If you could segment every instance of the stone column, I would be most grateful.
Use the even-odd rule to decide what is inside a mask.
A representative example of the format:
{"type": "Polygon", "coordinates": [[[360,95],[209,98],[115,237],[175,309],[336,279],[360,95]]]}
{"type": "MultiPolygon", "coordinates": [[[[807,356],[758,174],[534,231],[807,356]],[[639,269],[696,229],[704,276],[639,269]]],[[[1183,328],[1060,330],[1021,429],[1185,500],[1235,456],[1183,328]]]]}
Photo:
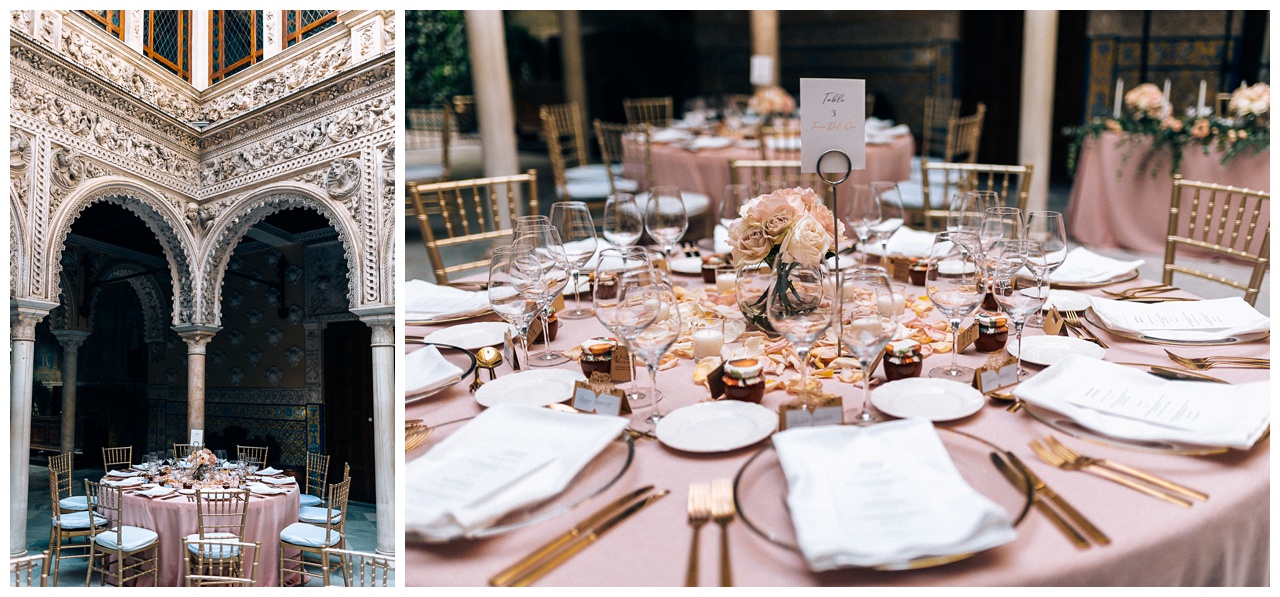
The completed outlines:
{"type": "Polygon", "coordinates": [[[86,330],[60,329],[53,331],[63,348],[61,433],[60,440],[60,452],[66,454],[74,452],[75,443],[77,370],[78,354],[79,348],[91,333],[86,330]]]}
{"type": "Polygon", "coordinates": [[[221,328],[213,326],[195,325],[181,325],[173,328],[188,346],[188,369],[187,373],[188,401],[188,437],[192,429],[205,429],[205,354],[207,344],[221,328]]]}
{"type": "Polygon", "coordinates": [[[284,19],[281,11],[277,10],[263,10],[263,60],[267,60],[274,56],[282,51],[284,30],[283,25],[284,19]]]}
{"type": "Polygon", "coordinates": [[[144,40],[145,10],[127,10],[124,15],[124,41],[128,46],[139,54],[143,53],[144,40]]]}
{"type": "Polygon", "coordinates": [[[394,517],[395,509],[395,481],[396,437],[401,432],[396,429],[394,382],[395,341],[394,332],[394,306],[352,309],[364,323],[372,328],[371,344],[373,371],[373,406],[376,507],[377,526],[376,530],[377,542],[376,553],[394,556],[396,544],[394,517]]]}
{"type": "Polygon", "coordinates": [[[32,406],[33,358],[35,339],[35,327],[53,308],[58,307],[58,303],[26,299],[13,299],[11,303],[11,374],[10,455],[10,525],[11,557],[20,557],[26,555],[26,529],[29,482],[30,441],[32,406]]]}
{"type": "Polygon", "coordinates": [[[1053,116],[1058,10],[1024,11],[1024,42],[1021,78],[1021,97],[1019,143],[1019,163],[1035,165],[1027,206],[1028,211],[1046,210],[1053,134],[1053,116]]]}
{"type": "Polygon", "coordinates": [[[191,47],[190,59],[191,85],[198,91],[202,91],[209,87],[209,73],[211,64],[210,49],[210,16],[208,10],[192,10],[190,47],[191,47]]]}
{"type": "MultiPolygon", "coordinates": [[[[465,14],[466,28],[482,149],[484,177],[515,175],[519,173],[515,125],[515,114],[510,76],[508,70],[502,11],[489,11],[467,10],[465,14]]],[[[509,226],[510,214],[506,213],[506,202],[500,202],[503,226],[509,226]]]]}
{"type": "Polygon", "coordinates": [[[560,12],[562,64],[566,99],[579,105],[580,119],[579,125],[589,140],[592,132],[589,119],[581,34],[580,13],[576,10],[565,10],[560,12]]]}
{"type": "Polygon", "coordinates": [[[766,55],[773,57],[773,81],[774,85],[780,85],[779,17],[778,10],[751,10],[750,15],[750,22],[752,41],[752,55],[766,55]]]}

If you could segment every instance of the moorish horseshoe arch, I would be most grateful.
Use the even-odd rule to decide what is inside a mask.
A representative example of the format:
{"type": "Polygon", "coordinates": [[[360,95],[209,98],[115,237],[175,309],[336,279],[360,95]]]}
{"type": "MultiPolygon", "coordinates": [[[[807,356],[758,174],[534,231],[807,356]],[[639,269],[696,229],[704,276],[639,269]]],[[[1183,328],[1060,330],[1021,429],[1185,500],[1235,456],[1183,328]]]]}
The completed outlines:
{"type": "MultiPolygon", "coordinates": [[[[189,256],[194,252],[189,232],[182,224],[183,220],[160,195],[144,185],[123,177],[111,176],[88,180],[65,200],[51,219],[50,226],[52,240],[42,254],[49,267],[48,280],[59,281],[62,266],[60,257],[65,249],[67,235],[82,211],[94,203],[104,201],[118,205],[138,216],[155,235],[164,252],[169,265],[173,288],[172,324],[179,325],[190,320],[193,313],[194,297],[193,288],[184,287],[183,281],[193,279],[189,256]]],[[[56,299],[55,288],[39,288],[40,293],[56,299]]]]}
{"type": "MultiPolygon", "coordinates": [[[[138,299],[142,308],[144,324],[144,339],[147,343],[163,340],[165,331],[163,327],[163,295],[155,278],[149,275],[136,277],[128,280],[138,299]]],[[[115,261],[104,268],[99,276],[103,279],[145,272],[147,268],[132,261],[115,261]]],[[[102,288],[96,287],[89,298],[89,308],[86,318],[91,329],[95,320],[96,302],[102,288]]]]}
{"type": "Polygon", "coordinates": [[[232,206],[214,222],[201,255],[202,268],[194,284],[197,288],[199,323],[214,326],[221,325],[221,293],[226,271],[231,257],[231,248],[255,225],[269,215],[290,209],[310,209],[322,215],[337,232],[348,267],[347,292],[350,309],[360,305],[360,289],[366,284],[355,247],[360,247],[357,223],[319,188],[301,183],[284,182],[256,191],[232,206]]]}

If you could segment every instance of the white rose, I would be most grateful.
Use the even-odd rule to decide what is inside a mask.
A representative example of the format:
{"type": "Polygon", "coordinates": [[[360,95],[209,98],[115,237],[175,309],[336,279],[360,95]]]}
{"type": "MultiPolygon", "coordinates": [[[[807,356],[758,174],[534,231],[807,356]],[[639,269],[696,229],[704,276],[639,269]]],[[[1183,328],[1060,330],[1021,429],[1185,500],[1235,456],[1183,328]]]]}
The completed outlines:
{"type": "Polygon", "coordinates": [[[735,266],[750,263],[756,263],[765,259],[772,250],[773,244],[760,225],[756,224],[746,224],[744,219],[736,220],[730,224],[728,231],[728,243],[731,247],[731,260],[735,266]]]}
{"type": "Polygon", "coordinates": [[[833,240],[821,223],[810,214],[806,213],[792,225],[791,230],[781,243],[780,254],[784,259],[806,265],[819,265],[830,248],[833,240]]]}

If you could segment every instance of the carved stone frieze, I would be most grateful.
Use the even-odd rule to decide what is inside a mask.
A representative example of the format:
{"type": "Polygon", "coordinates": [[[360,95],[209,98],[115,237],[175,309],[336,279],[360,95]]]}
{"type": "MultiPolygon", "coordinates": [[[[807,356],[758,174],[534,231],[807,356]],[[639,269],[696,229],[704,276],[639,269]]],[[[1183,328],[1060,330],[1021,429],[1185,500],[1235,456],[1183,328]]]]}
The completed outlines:
{"type": "Polygon", "coordinates": [[[277,72],[204,103],[200,112],[200,119],[212,123],[229,119],[277,100],[307,85],[320,81],[341,70],[351,59],[351,48],[349,39],[344,39],[340,43],[320,48],[305,56],[293,60],[289,65],[277,72]]]}
{"type": "Polygon", "coordinates": [[[67,30],[62,33],[61,51],[80,66],[98,75],[136,97],[152,104],[176,118],[187,122],[200,119],[197,104],[158,79],[140,70],[110,50],[102,48],[93,40],[77,31],[67,30]]]}
{"type": "Polygon", "coordinates": [[[11,28],[30,34],[31,22],[31,11],[23,10],[13,10],[11,13],[11,28]]]}
{"type": "Polygon", "coordinates": [[[349,158],[339,158],[332,162],[324,177],[324,186],[330,197],[340,200],[351,210],[352,204],[349,200],[359,188],[361,180],[360,164],[357,160],[349,158]]]}
{"type": "Polygon", "coordinates": [[[64,190],[71,190],[77,187],[85,177],[85,165],[81,156],[73,150],[61,147],[54,150],[50,164],[51,170],[51,179],[56,185],[64,190]]]}
{"type": "Polygon", "coordinates": [[[23,170],[31,163],[32,153],[32,149],[29,137],[16,130],[11,128],[11,156],[10,171],[23,170]]]}

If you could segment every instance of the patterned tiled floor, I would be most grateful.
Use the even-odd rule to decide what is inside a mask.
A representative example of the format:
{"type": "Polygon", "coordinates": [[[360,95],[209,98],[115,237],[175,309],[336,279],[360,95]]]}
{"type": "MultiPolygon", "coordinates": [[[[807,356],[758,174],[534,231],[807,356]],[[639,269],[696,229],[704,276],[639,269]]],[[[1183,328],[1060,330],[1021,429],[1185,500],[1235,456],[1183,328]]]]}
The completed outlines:
{"type": "MultiPolygon", "coordinates": [[[[27,543],[28,553],[36,554],[47,549],[51,516],[47,467],[34,465],[29,467],[30,482],[28,502],[27,543]]],[[[376,546],[376,516],[374,504],[350,502],[348,506],[348,519],[346,524],[347,548],[353,550],[373,552],[376,546]]],[[[62,561],[57,586],[83,586],[87,564],[85,559],[66,559],[62,561]]],[[[88,478],[95,480],[101,477],[97,469],[82,469],[74,471],[75,495],[84,495],[83,479],[88,478]]],[[[334,574],[332,584],[342,586],[341,574],[334,574]]],[[[319,581],[311,580],[310,585],[319,586],[319,581]]],[[[97,587],[98,580],[96,575],[92,583],[97,587]]]]}

